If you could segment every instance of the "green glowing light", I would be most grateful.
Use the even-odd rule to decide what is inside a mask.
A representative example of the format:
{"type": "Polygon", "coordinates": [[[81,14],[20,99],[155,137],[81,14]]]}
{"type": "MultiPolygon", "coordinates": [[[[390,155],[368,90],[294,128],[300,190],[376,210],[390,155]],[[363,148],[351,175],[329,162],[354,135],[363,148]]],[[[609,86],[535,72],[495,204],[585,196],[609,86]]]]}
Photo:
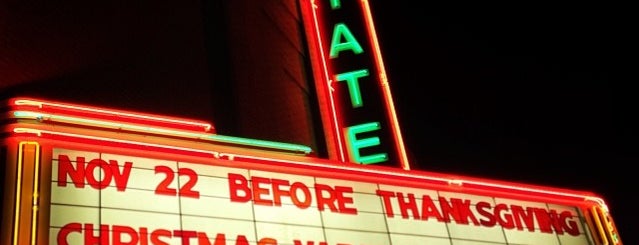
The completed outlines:
{"type": "Polygon", "coordinates": [[[380,123],[376,122],[371,122],[344,128],[348,143],[348,151],[351,158],[355,162],[365,164],[372,164],[387,161],[389,156],[385,153],[381,153],[362,156],[358,150],[362,148],[380,145],[380,141],[379,137],[372,137],[361,139],[357,139],[356,135],[360,133],[368,132],[377,130],[381,129],[380,123]]]}
{"type": "Polygon", "coordinates": [[[330,58],[336,58],[339,56],[339,52],[348,50],[352,50],[354,54],[359,54],[363,52],[363,48],[362,47],[351,32],[346,25],[342,23],[339,23],[335,25],[331,43],[330,54],[330,58]],[[342,37],[346,42],[342,43],[342,37]]]}

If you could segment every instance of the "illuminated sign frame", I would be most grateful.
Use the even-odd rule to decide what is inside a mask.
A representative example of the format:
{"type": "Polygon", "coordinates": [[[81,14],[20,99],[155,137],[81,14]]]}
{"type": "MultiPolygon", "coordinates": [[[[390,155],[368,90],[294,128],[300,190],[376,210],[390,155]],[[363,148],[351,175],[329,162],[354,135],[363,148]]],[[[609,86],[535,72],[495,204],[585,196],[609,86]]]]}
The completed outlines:
{"type": "MultiPolygon", "coordinates": [[[[332,229],[338,220],[372,217],[382,217],[392,224],[403,223],[453,225],[468,229],[500,227],[522,234],[533,233],[543,236],[560,236],[564,239],[581,241],[589,237],[587,227],[578,211],[590,206],[602,207],[603,201],[590,193],[440,174],[398,170],[372,166],[346,165],[320,159],[279,159],[266,156],[222,153],[210,154],[197,149],[154,146],[92,136],[13,127],[16,142],[41,142],[44,158],[41,195],[44,199],[39,201],[40,218],[24,214],[24,220],[40,220],[37,229],[26,229],[25,236],[38,237],[33,233],[46,231],[49,224],[47,214],[53,219],[56,211],[50,210],[47,195],[55,203],[57,211],[77,204],[67,202],[77,199],[62,193],[82,193],[107,191],[101,195],[108,211],[114,203],[122,207],[140,207],[138,198],[120,202],[138,196],[142,187],[131,182],[156,184],[155,197],[163,196],[197,201],[201,195],[212,197],[211,191],[228,194],[227,204],[219,203],[223,207],[253,205],[255,214],[261,217],[269,213],[298,213],[308,209],[333,217],[325,229],[332,229]],[[224,173],[223,169],[229,169],[224,181],[228,182],[228,191],[214,187],[202,186],[198,179],[210,178],[206,173],[224,173]],[[155,176],[165,180],[172,174],[185,178],[184,184],[172,191],[164,181],[154,181],[139,174],[144,169],[148,172],[155,169],[155,176]],[[320,201],[307,202],[291,193],[292,189],[315,195],[320,201]],[[369,200],[362,205],[362,200],[377,199],[373,202],[384,207],[371,212],[369,200]],[[433,193],[433,200],[426,205],[426,197],[419,193],[433,193]],[[301,183],[301,179],[316,179],[314,186],[301,183]],[[512,215],[507,219],[496,218],[497,214],[512,215]],[[577,208],[568,213],[561,205],[577,208]],[[178,159],[174,165],[169,165],[170,159],[178,159]],[[496,197],[494,205],[486,201],[496,197]],[[46,193],[49,188],[56,193],[46,193]],[[502,200],[521,200],[516,202],[502,200]],[[137,169],[135,174],[130,169],[137,169]]],[[[117,239],[123,245],[129,236],[141,236],[134,239],[152,239],[141,235],[143,231],[154,232],[159,240],[189,239],[196,244],[206,244],[202,239],[219,239],[220,234],[231,235],[224,232],[208,234],[203,230],[152,229],[143,225],[136,226],[120,220],[120,223],[99,224],[109,231],[110,243],[117,239]],[[187,232],[196,232],[187,236],[187,232]]],[[[85,242],[100,239],[96,231],[88,239],[86,233],[98,227],[98,223],[75,222],[67,218],[57,218],[52,222],[57,228],[49,234],[49,241],[77,240],[82,236],[85,242]]],[[[254,244],[269,245],[288,242],[275,234],[250,236],[242,233],[232,244],[254,244]],[[247,243],[240,242],[248,237],[247,243]]],[[[337,243],[332,237],[328,244],[357,244],[350,240],[337,243]]],[[[297,241],[305,243],[317,238],[296,237],[297,241]]],[[[246,222],[288,222],[275,218],[269,221],[250,221],[246,222]]],[[[176,211],[176,215],[186,212],[191,217],[195,211],[176,211]]],[[[148,198],[159,205],[164,198],[158,199],[148,198]]],[[[292,225],[288,228],[310,226],[309,225],[292,225]]],[[[31,198],[31,192],[20,199],[31,198]]],[[[214,211],[216,205],[206,204],[214,211]]],[[[27,199],[22,206],[32,204],[27,199]]],[[[141,213],[156,212],[152,209],[141,213]]],[[[111,214],[123,214],[109,210],[111,214]]],[[[151,193],[153,188],[145,188],[151,193]]],[[[93,208],[102,209],[100,205],[93,208]]]]}
{"type": "MultiPolygon", "coordinates": [[[[149,188],[136,187],[137,193],[143,189],[153,197],[176,197],[196,200],[215,188],[200,185],[196,178],[206,178],[207,168],[232,169],[221,179],[227,188],[216,189],[229,196],[222,198],[221,206],[251,205],[260,217],[277,211],[282,215],[310,211],[327,219],[328,224],[313,226],[303,223],[280,228],[293,229],[308,227],[330,230],[331,234],[347,233],[356,228],[347,225],[368,225],[367,217],[386,220],[387,229],[396,229],[406,222],[416,225],[454,226],[467,232],[498,228],[514,234],[510,239],[519,239],[520,243],[533,233],[536,240],[557,236],[573,244],[596,238],[595,244],[621,244],[620,240],[604,201],[594,193],[419,171],[410,171],[382,166],[345,165],[340,162],[291,153],[288,149],[273,148],[269,151],[246,146],[240,141],[237,147],[229,147],[217,141],[202,141],[197,137],[175,137],[192,130],[158,131],[126,126],[114,131],[110,124],[128,125],[127,120],[97,119],[91,114],[75,116],[73,120],[57,117],[66,114],[63,110],[48,118],[23,113],[41,111],[26,108],[15,101],[8,110],[3,132],[7,137],[3,142],[10,152],[7,159],[7,192],[5,196],[2,241],[9,244],[48,244],[47,236],[54,241],[82,240],[88,242],[104,239],[90,233],[99,224],[65,220],[61,223],[56,210],[69,207],[65,200],[77,199],[60,193],[74,193],[81,190],[104,191],[105,211],[113,213],[111,205],[140,205],[140,200],[117,202],[139,195],[128,191],[130,181],[157,184],[149,188]],[[148,181],[148,176],[182,178],[185,182],[177,188],[164,181],[148,181]],[[314,203],[299,197],[315,195],[314,203]],[[308,183],[295,181],[300,178],[313,181],[308,183]],[[55,231],[49,231],[51,222],[55,223],[55,231]],[[151,167],[144,167],[142,162],[151,163],[151,167]],[[180,165],[166,165],[174,161],[180,165]],[[53,199],[57,206],[52,211],[53,199]]],[[[224,233],[210,234],[175,228],[149,230],[147,226],[131,227],[126,221],[108,226],[113,244],[158,243],[170,239],[177,239],[187,243],[196,239],[198,244],[225,244],[224,233]]],[[[249,238],[238,235],[231,244],[246,244],[271,245],[280,242],[299,244],[314,242],[321,244],[358,244],[347,236],[327,237],[301,237],[287,240],[269,232],[249,238]]],[[[410,239],[472,239],[459,232],[448,237],[424,236],[418,231],[411,231],[410,239]]],[[[285,218],[265,219],[229,217],[233,220],[257,224],[287,222],[285,218]]],[[[388,231],[381,232],[397,239],[407,239],[405,232],[388,231]]],[[[85,206],[81,209],[103,210],[102,204],[85,206]]],[[[174,215],[183,216],[182,211],[172,211],[174,215]]],[[[372,228],[371,234],[382,231],[372,228]]],[[[218,207],[207,203],[206,207],[218,207]]]]}

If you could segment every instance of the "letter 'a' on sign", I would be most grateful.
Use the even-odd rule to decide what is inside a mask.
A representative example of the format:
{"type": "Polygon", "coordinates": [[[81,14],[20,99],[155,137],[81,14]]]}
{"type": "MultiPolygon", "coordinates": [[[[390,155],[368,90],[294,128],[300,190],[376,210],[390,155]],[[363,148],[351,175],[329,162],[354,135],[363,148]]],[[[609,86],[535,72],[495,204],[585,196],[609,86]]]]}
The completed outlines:
{"type": "Polygon", "coordinates": [[[357,41],[346,25],[342,23],[339,23],[335,25],[331,44],[330,55],[331,58],[336,58],[339,56],[339,52],[347,50],[351,51],[355,54],[359,54],[363,52],[361,45],[357,41]],[[342,38],[346,40],[346,42],[341,42],[342,38]]]}
{"type": "Polygon", "coordinates": [[[316,0],[300,0],[303,20],[306,32],[323,127],[325,132],[327,147],[330,159],[346,163],[369,164],[398,167],[406,170],[410,169],[383,62],[368,1],[316,0]]]}

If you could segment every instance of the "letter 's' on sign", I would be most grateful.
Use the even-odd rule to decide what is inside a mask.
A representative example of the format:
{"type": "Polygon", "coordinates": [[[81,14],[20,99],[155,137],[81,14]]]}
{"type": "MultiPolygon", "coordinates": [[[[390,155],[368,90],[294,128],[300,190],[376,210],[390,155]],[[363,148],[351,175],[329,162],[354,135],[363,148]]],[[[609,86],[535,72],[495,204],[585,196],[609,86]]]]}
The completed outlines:
{"type": "Polygon", "coordinates": [[[409,164],[407,159],[399,126],[397,120],[389,86],[377,40],[368,0],[300,0],[305,28],[309,45],[314,76],[323,126],[326,133],[327,143],[330,158],[345,162],[394,166],[409,170],[409,164]]]}

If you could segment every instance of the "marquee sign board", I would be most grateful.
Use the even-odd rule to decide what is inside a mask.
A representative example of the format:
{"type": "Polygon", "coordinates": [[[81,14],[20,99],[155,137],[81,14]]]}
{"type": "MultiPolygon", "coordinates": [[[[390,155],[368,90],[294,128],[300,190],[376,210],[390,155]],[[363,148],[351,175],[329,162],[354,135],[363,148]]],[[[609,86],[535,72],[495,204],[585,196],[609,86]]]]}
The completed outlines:
{"type": "Polygon", "coordinates": [[[50,244],[131,244],[344,244],[386,245],[395,244],[451,244],[467,244],[471,242],[530,244],[531,240],[543,244],[588,244],[587,225],[579,208],[566,205],[460,193],[434,188],[421,188],[385,183],[373,177],[364,182],[307,174],[290,173],[284,169],[280,171],[265,171],[244,163],[231,163],[227,160],[201,162],[186,162],[98,152],[54,148],[51,164],[50,184],[51,190],[49,233],[50,244]]]}
{"type": "Polygon", "coordinates": [[[0,240],[2,244],[19,245],[54,244],[183,245],[370,245],[427,244],[465,245],[472,244],[542,244],[547,245],[622,244],[604,201],[593,193],[452,175],[401,169],[384,166],[350,164],[308,156],[306,147],[281,143],[223,137],[206,132],[212,127],[206,123],[73,105],[27,100],[15,100],[6,112],[1,153],[4,173],[0,240]]]}

